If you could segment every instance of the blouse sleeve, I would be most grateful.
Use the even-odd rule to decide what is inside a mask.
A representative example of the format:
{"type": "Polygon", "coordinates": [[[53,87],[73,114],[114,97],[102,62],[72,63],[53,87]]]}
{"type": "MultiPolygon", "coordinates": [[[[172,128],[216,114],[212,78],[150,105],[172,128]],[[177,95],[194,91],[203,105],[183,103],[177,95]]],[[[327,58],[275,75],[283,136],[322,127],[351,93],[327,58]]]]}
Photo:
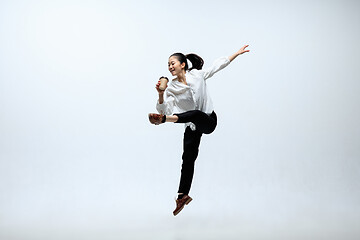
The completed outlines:
{"type": "Polygon", "coordinates": [[[166,99],[164,99],[164,101],[161,105],[158,100],[156,106],[157,111],[161,114],[167,115],[171,115],[173,114],[174,104],[174,97],[170,95],[167,95],[166,99]]]}
{"type": "Polygon", "coordinates": [[[205,80],[213,76],[215,73],[224,68],[230,64],[230,61],[228,57],[222,57],[218,59],[212,64],[212,66],[206,69],[202,70],[203,74],[203,76],[205,80]]]}

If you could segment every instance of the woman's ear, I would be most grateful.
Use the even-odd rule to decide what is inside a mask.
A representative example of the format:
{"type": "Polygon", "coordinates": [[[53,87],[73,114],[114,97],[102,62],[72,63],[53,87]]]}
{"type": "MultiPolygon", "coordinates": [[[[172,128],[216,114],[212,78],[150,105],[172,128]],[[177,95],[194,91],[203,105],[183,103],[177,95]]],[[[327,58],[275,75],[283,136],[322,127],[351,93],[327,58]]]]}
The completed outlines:
{"type": "Polygon", "coordinates": [[[184,62],[182,63],[180,64],[182,65],[180,65],[182,69],[184,69],[186,65],[186,63],[184,62]]]}

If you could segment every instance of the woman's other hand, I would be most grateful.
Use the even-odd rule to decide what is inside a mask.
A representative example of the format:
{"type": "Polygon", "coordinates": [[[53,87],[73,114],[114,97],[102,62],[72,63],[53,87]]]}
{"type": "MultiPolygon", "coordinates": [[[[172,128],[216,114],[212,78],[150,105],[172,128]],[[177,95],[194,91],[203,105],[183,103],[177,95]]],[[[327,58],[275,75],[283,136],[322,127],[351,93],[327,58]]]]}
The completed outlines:
{"type": "Polygon", "coordinates": [[[238,56],[242,54],[250,51],[251,50],[246,50],[246,48],[250,45],[244,45],[242,48],[232,55],[230,56],[229,57],[230,62],[231,62],[238,56]]]}
{"type": "Polygon", "coordinates": [[[251,50],[244,50],[250,45],[245,45],[236,53],[239,55],[240,55],[246,52],[249,52],[251,50]]]}

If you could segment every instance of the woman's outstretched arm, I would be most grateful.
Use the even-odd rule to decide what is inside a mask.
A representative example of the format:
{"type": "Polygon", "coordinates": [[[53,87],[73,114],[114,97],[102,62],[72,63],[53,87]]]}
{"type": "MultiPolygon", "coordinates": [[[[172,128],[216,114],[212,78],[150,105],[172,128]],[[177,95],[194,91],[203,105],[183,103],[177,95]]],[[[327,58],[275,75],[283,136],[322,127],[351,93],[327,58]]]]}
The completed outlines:
{"type": "Polygon", "coordinates": [[[242,48],[232,55],[230,56],[229,57],[230,62],[231,62],[238,56],[246,52],[248,52],[251,50],[244,50],[250,45],[244,45],[242,48]]]}

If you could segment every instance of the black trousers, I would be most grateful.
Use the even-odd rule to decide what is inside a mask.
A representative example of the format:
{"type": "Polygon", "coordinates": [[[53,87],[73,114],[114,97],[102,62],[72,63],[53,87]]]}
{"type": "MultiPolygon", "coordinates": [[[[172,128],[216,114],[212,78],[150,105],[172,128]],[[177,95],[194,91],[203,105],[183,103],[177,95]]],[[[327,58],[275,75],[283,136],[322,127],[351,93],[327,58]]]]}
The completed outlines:
{"type": "Polygon", "coordinates": [[[181,176],[180,181],[178,193],[188,194],[190,190],[194,173],[195,161],[198,155],[200,142],[202,134],[208,134],[212,133],[215,129],[217,124],[217,116],[215,112],[210,115],[198,110],[194,110],[178,114],[173,114],[178,116],[178,121],[175,123],[185,123],[190,122],[194,123],[196,127],[196,131],[192,131],[189,125],[185,130],[183,142],[183,148],[181,176]]]}

